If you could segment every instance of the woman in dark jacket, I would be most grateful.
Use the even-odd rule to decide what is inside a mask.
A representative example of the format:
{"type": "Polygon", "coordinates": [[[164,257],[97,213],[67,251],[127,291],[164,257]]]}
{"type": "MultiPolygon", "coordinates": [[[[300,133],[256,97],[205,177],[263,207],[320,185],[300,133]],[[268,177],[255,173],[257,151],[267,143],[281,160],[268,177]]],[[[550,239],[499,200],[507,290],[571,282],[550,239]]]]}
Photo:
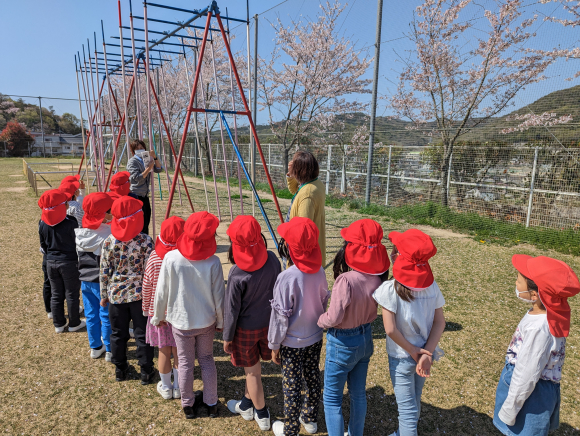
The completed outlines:
{"type": "Polygon", "coordinates": [[[151,217],[151,207],[148,195],[151,182],[151,172],[157,173],[161,173],[163,169],[160,161],[157,157],[154,150],[149,150],[149,154],[151,158],[150,164],[146,167],[144,161],[139,155],[139,150],[146,150],[146,146],[144,142],[140,140],[135,140],[130,143],[130,149],[133,156],[129,160],[127,164],[127,170],[130,174],[129,180],[130,182],[130,193],[129,195],[143,202],[144,224],[142,233],[148,234],[148,229],[151,217]]]}

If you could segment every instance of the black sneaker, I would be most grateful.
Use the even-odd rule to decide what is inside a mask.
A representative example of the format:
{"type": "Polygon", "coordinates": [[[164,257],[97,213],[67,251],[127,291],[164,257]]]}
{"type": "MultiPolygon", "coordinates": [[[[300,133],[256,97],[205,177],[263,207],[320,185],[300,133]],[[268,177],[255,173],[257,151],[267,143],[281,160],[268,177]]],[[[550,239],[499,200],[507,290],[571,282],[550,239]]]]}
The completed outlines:
{"type": "Polygon", "coordinates": [[[156,372],[154,368],[149,369],[141,367],[141,385],[147,385],[153,383],[154,380],[156,375],[156,372]]]}
{"type": "Polygon", "coordinates": [[[183,411],[185,415],[186,419],[194,419],[196,416],[194,408],[190,406],[187,406],[183,408],[183,411]]]}
{"type": "Polygon", "coordinates": [[[127,380],[128,370],[129,369],[127,365],[125,368],[120,367],[116,367],[115,373],[116,375],[116,380],[117,382],[121,382],[127,380]]]}
{"type": "Polygon", "coordinates": [[[210,406],[204,403],[205,404],[203,404],[207,411],[207,414],[209,418],[214,418],[218,417],[219,413],[218,406],[219,402],[214,405],[210,406]]]}

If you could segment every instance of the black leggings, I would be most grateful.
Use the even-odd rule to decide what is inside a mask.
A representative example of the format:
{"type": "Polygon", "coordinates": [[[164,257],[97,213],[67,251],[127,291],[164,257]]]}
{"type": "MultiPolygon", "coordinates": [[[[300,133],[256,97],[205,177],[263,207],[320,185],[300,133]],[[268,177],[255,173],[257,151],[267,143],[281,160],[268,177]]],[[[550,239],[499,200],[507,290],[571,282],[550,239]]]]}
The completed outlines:
{"type": "Polygon", "coordinates": [[[130,192],[130,196],[139,200],[143,202],[142,208],[144,217],[144,223],[142,233],[148,234],[149,225],[151,220],[151,206],[150,201],[148,195],[142,197],[134,194],[130,192]]]}

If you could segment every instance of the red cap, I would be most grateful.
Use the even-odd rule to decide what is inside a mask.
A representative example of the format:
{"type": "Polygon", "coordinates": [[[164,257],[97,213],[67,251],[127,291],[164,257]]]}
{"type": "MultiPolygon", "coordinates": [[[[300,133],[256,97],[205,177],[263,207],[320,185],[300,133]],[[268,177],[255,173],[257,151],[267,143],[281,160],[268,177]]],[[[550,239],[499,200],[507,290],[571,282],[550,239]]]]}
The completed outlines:
{"type": "Polygon", "coordinates": [[[322,257],[320,247],[318,242],[319,234],[319,230],[313,221],[308,218],[302,217],[294,217],[289,221],[278,226],[277,231],[288,245],[291,258],[292,261],[301,272],[312,274],[318,272],[322,265],[322,257]]]}
{"type": "Polygon", "coordinates": [[[251,272],[258,270],[264,266],[268,258],[267,250],[264,241],[262,237],[260,224],[253,216],[243,215],[238,215],[231,223],[226,232],[231,239],[233,255],[236,265],[244,271],[251,272]]]}
{"type": "Polygon", "coordinates": [[[82,208],[83,206],[84,214],[82,220],[82,225],[84,228],[97,229],[101,224],[105,217],[106,212],[112,207],[113,201],[107,193],[95,192],[88,195],[84,198],[82,208]]]}
{"type": "Polygon", "coordinates": [[[177,242],[177,248],[184,257],[190,260],[204,260],[209,258],[216,252],[217,248],[215,237],[215,232],[219,224],[218,218],[214,215],[205,211],[192,213],[185,223],[184,232],[179,238],[177,242]]]}
{"type": "Polygon", "coordinates": [[[75,193],[79,188],[80,186],[79,182],[75,180],[76,181],[62,181],[58,189],[65,193],[67,196],[67,200],[70,200],[75,193]]]}
{"type": "Polygon", "coordinates": [[[436,254],[437,250],[433,243],[431,237],[417,229],[410,229],[402,233],[394,231],[389,234],[388,237],[398,250],[399,254],[394,263],[393,268],[393,275],[396,280],[403,285],[414,290],[419,290],[427,288],[433,284],[434,278],[428,260],[436,254]]]}
{"type": "Polygon", "coordinates": [[[565,337],[569,336],[571,311],[567,299],[576,295],[580,292],[580,283],[574,271],[565,263],[559,260],[543,256],[534,257],[527,255],[513,255],[512,263],[516,270],[526,277],[534,281],[538,288],[540,299],[547,311],[547,318],[551,334],[555,337],[565,337]]]}
{"type": "Polygon", "coordinates": [[[130,185],[129,181],[130,173],[127,171],[118,172],[112,176],[110,184],[110,195],[114,193],[115,198],[113,199],[119,198],[117,197],[128,195],[130,191],[130,185]]]}
{"type": "Polygon", "coordinates": [[[344,228],[340,231],[342,238],[349,242],[345,250],[345,260],[348,266],[354,270],[367,274],[380,275],[386,272],[390,266],[390,262],[386,248],[382,243],[383,234],[383,230],[379,223],[370,219],[362,219],[352,223],[349,227],[344,228]]]}
{"type": "Polygon", "coordinates": [[[41,220],[50,226],[53,226],[60,223],[66,218],[67,212],[67,208],[66,203],[67,199],[67,195],[58,189],[53,189],[44,192],[38,200],[38,206],[42,209],[41,220]]]}
{"type": "Polygon", "coordinates": [[[123,242],[129,241],[134,238],[143,230],[144,222],[144,217],[142,209],[143,204],[141,201],[129,196],[124,196],[114,201],[111,208],[113,219],[111,225],[111,232],[115,238],[123,242]]]}
{"type": "Polygon", "coordinates": [[[74,182],[79,182],[81,177],[80,175],[76,175],[72,176],[73,175],[64,177],[62,181],[61,182],[61,186],[63,183],[74,182]]]}
{"type": "Polygon", "coordinates": [[[155,248],[156,253],[162,260],[167,253],[177,248],[177,239],[183,234],[185,222],[181,217],[173,216],[162,222],[160,234],[156,239],[155,248]]]}

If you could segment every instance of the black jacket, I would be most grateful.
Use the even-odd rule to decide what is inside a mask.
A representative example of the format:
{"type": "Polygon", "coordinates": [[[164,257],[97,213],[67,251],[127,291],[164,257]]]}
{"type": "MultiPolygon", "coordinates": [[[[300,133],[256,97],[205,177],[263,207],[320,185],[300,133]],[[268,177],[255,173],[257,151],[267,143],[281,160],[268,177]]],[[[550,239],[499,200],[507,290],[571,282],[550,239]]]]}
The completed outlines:
{"type": "Polygon", "coordinates": [[[39,226],[39,234],[41,247],[46,254],[47,260],[70,261],[78,262],[75,240],[75,234],[74,229],[78,228],[78,224],[75,217],[67,215],[65,219],[60,223],[54,226],[49,226],[40,219],[39,226]]]}

